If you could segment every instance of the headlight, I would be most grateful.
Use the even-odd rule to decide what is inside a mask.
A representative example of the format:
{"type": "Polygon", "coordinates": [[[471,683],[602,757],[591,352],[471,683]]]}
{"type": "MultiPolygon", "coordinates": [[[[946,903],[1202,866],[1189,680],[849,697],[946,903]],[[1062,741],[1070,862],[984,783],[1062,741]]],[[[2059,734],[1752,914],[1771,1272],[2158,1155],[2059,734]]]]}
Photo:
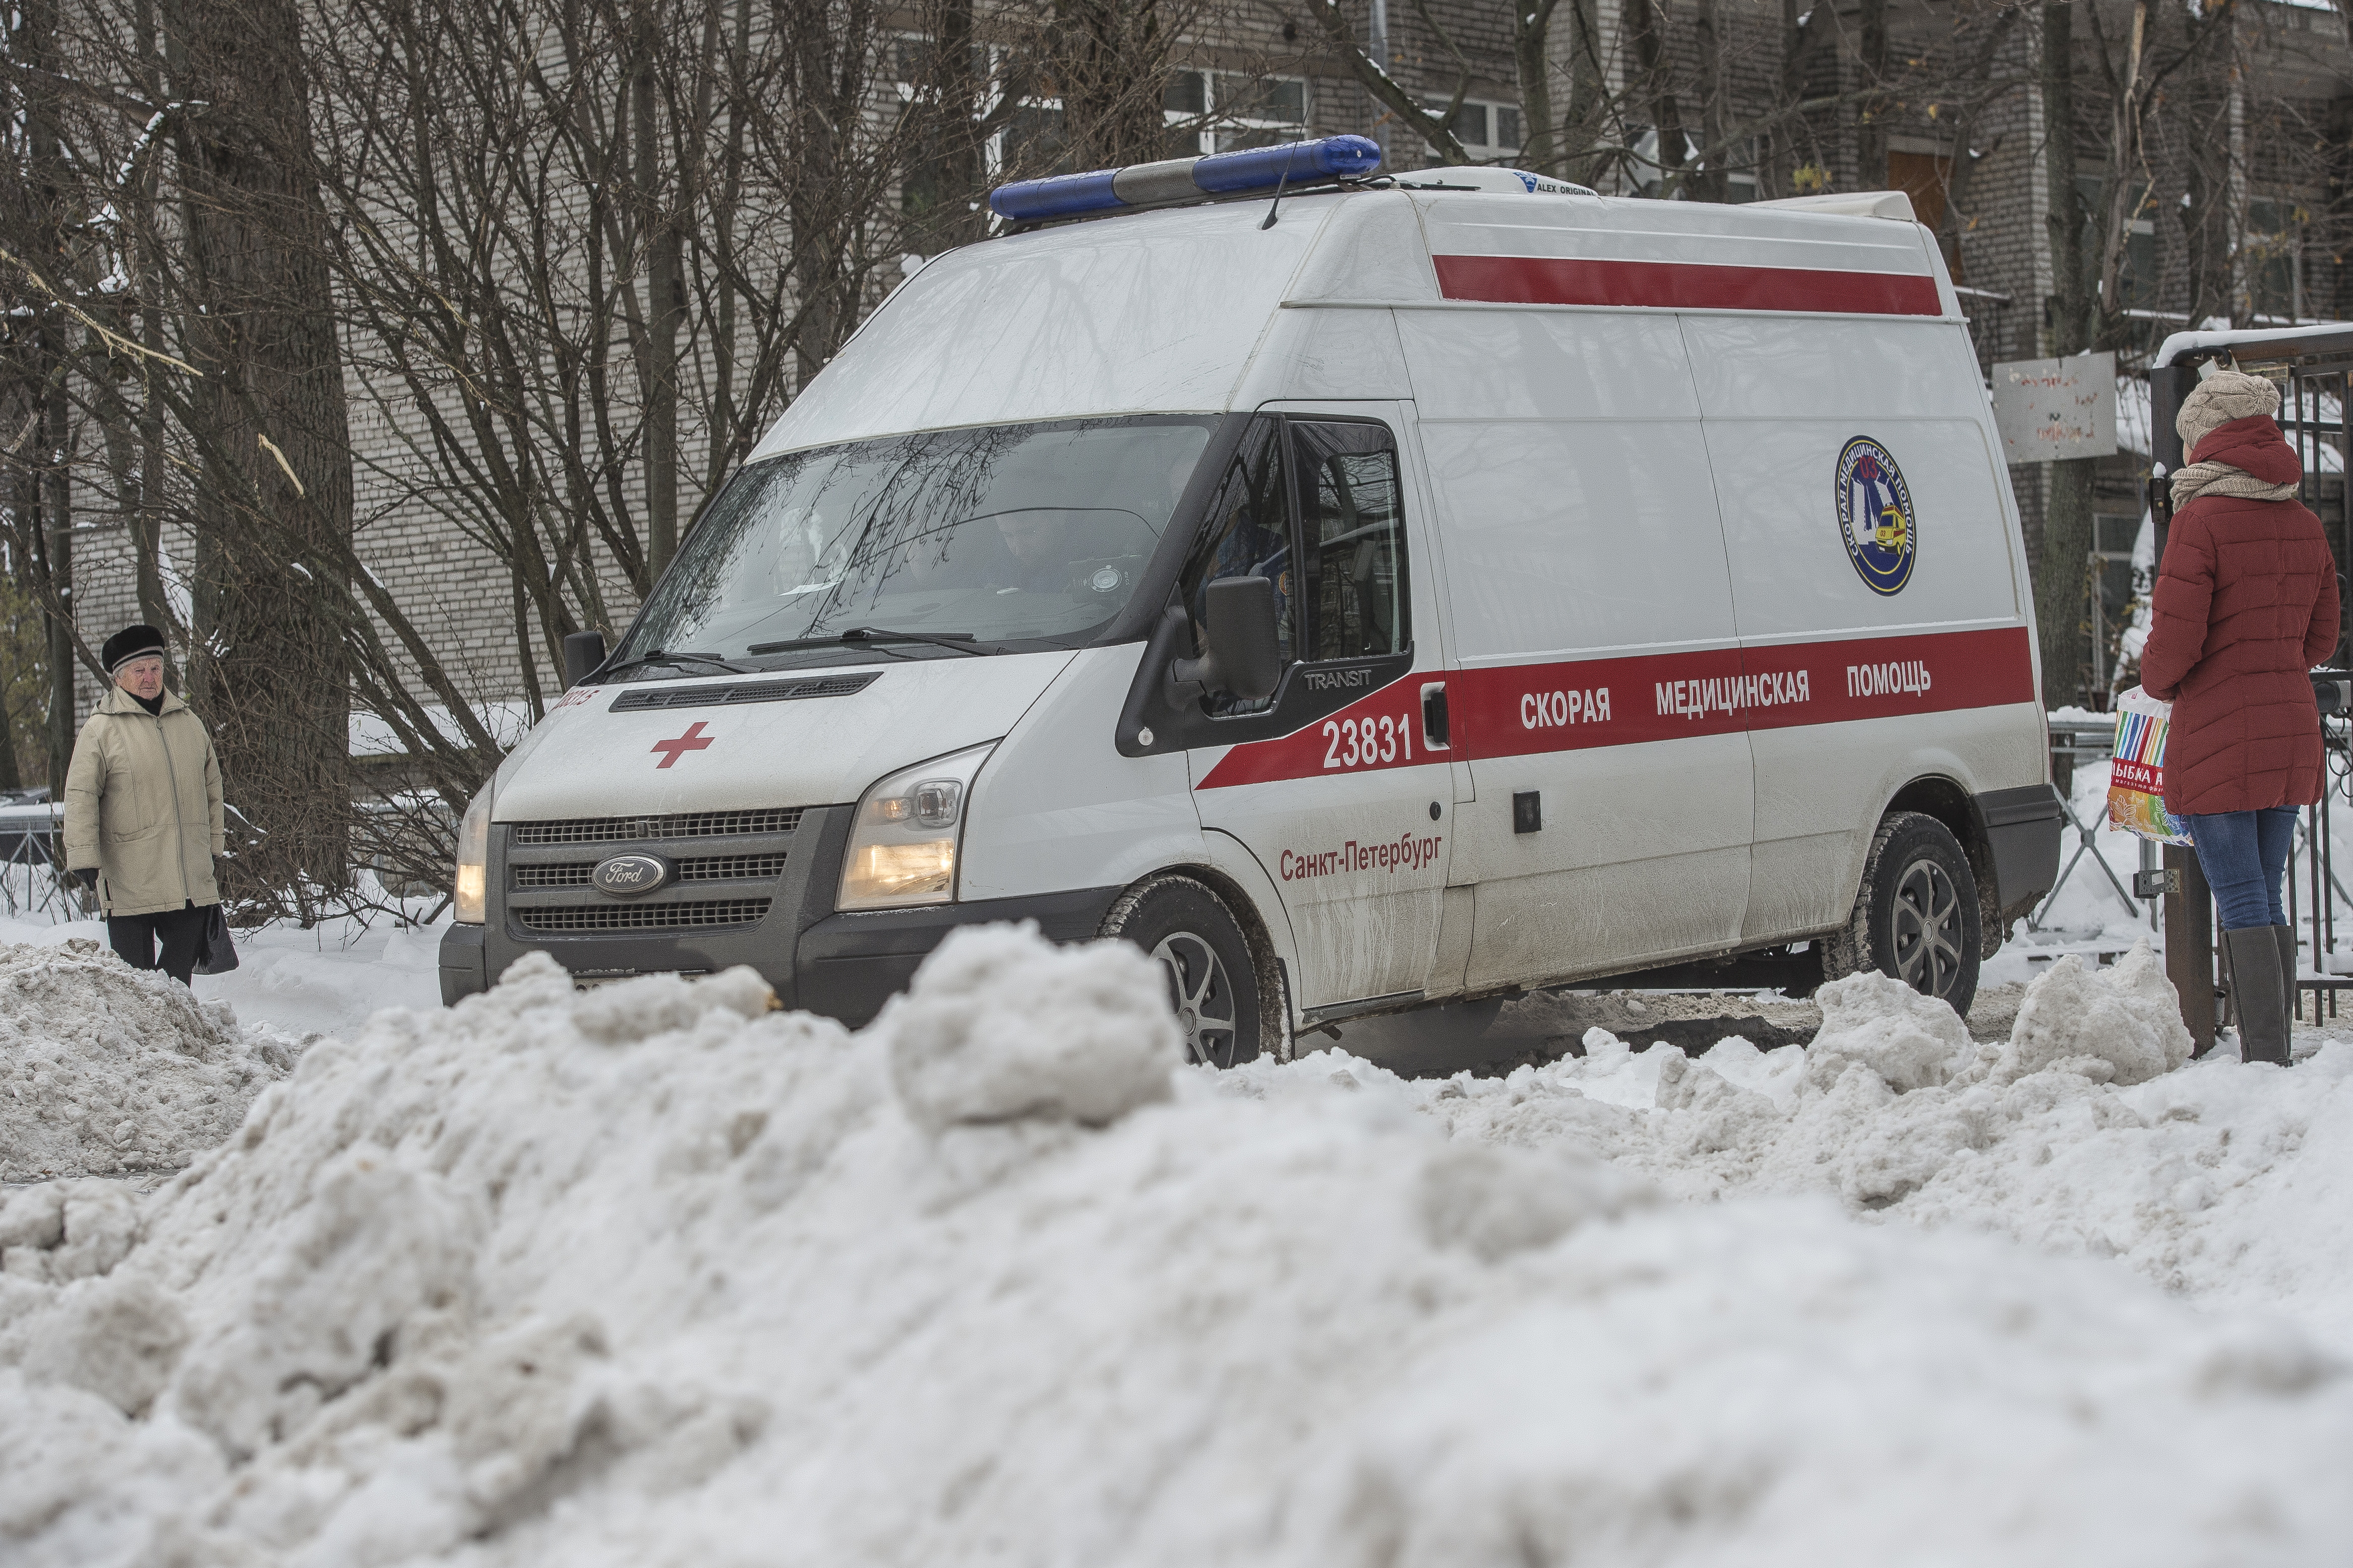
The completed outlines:
{"type": "Polygon", "coordinates": [[[961,832],[972,780],[995,746],[994,742],[890,774],[873,785],[858,805],[845,858],[838,905],[842,910],[881,909],[945,902],[954,899],[961,832]]]}
{"type": "Polygon", "coordinates": [[[492,802],[492,784],[486,784],[470,804],[459,826],[453,896],[454,920],[460,923],[480,924],[485,922],[487,858],[492,802]]]}

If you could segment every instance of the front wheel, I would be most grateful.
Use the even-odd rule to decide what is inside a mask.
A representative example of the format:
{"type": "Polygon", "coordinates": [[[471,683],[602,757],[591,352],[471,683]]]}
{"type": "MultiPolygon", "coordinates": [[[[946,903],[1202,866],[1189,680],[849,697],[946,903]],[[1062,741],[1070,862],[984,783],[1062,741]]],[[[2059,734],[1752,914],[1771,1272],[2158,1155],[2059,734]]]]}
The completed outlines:
{"type": "Polygon", "coordinates": [[[1871,968],[1898,979],[1923,994],[1942,998],[1966,1017],[1978,984],[1980,945],[1979,898],[1965,852],[1944,823],[1922,814],[1900,811],[1885,816],[1873,837],[1852,917],[1847,926],[1828,939],[1824,975],[1833,979],[1871,968]]]}
{"type": "Polygon", "coordinates": [[[1147,881],[1124,894],[1105,917],[1101,934],[1130,942],[1159,962],[1168,978],[1171,1005],[1184,1037],[1188,1061],[1223,1068],[1254,1058],[1260,1053],[1263,1022],[1258,969],[1240,925],[1212,889],[1189,878],[1170,875],[1147,881]]]}

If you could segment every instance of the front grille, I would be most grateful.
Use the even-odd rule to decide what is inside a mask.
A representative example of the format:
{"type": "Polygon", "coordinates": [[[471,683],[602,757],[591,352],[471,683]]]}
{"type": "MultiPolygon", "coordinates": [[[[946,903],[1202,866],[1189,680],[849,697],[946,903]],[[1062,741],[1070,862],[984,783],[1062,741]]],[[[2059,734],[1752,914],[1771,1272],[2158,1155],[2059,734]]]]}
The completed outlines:
{"type": "MultiPolygon", "coordinates": [[[[783,853],[691,858],[675,862],[675,875],[678,881],[700,881],[772,879],[781,874],[787,858],[783,853]]],[[[591,887],[596,861],[555,864],[516,864],[510,867],[510,887],[520,889],[591,887]]]]}
{"type": "Polygon", "coordinates": [[[803,680],[756,682],[729,685],[684,687],[664,686],[625,691],[614,700],[609,710],[616,712],[647,710],[748,704],[855,695],[880,677],[880,670],[856,675],[827,677],[803,680]]]}
{"type": "Polygon", "coordinates": [[[678,862],[677,874],[681,881],[767,879],[780,875],[787,859],[785,854],[761,854],[689,859],[678,862]]]}
{"type": "Polygon", "coordinates": [[[773,901],[767,898],[642,905],[600,905],[520,908],[512,910],[513,918],[525,929],[541,932],[592,931],[662,931],[754,924],[765,918],[773,901]]]}
{"type": "Polygon", "coordinates": [[[514,865],[510,868],[512,887],[518,889],[575,887],[589,886],[595,863],[576,863],[554,865],[514,865]]]}
{"type": "Polygon", "coordinates": [[[803,814],[801,808],[772,808],[756,810],[524,822],[511,825],[512,844],[524,846],[649,841],[762,834],[786,835],[796,831],[803,814]]]}

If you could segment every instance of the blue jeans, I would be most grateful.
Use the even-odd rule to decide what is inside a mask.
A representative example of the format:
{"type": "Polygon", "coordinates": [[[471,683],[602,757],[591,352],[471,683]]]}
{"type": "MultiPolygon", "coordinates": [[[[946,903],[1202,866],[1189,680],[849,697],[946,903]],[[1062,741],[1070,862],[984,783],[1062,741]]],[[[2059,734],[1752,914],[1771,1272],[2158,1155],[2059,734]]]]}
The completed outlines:
{"type": "Polygon", "coordinates": [[[2261,810],[2188,816],[2200,866],[2217,901],[2224,931],[2287,924],[2282,899],[2282,880],[2290,851],[2298,807],[2284,806],[2261,810]]]}

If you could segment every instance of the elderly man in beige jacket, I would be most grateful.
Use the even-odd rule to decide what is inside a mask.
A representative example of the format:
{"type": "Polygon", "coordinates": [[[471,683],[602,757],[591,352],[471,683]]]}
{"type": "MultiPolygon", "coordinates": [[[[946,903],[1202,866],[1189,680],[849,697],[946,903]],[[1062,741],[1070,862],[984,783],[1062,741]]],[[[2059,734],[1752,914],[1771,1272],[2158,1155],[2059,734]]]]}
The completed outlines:
{"type": "Polygon", "coordinates": [[[161,967],[185,984],[194,971],[210,910],[220,901],[213,861],[225,850],[222,777],[209,733],[198,715],[163,688],[164,638],[152,626],[133,626],[107,639],[100,656],[114,683],[85,722],[74,750],[66,787],[65,846],[69,870],[97,889],[107,915],[111,945],[132,966],[143,969],[161,967]]]}

